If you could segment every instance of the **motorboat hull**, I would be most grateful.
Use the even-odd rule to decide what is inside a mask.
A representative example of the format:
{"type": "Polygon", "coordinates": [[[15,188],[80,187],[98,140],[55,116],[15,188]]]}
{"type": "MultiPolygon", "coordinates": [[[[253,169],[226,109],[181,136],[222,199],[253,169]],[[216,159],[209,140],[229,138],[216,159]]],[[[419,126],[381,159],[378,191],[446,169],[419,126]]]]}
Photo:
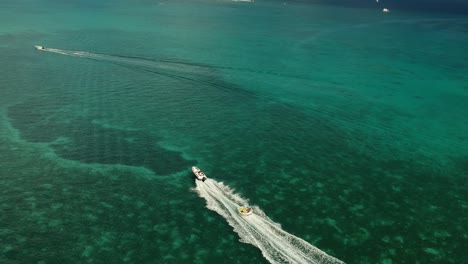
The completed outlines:
{"type": "Polygon", "coordinates": [[[207,177],[203,171],[197,167],[193,166],[192,169],[192,171],[197,179],[203,182],[207,179],[207,177]]]}

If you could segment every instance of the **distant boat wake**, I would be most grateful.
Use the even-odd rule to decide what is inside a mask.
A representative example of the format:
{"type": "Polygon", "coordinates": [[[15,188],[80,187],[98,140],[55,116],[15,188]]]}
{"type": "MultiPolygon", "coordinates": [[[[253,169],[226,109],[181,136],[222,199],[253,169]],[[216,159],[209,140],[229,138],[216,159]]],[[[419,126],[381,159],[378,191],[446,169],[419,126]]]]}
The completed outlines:
{"type": "Polygon", "coordinates": [[[244,217],[238,213],[237,207],[248,204],[247,200],[236,194],[228,186],[208,178],[205,182],[196,180],[197,187],[195,189],[199,194],[199,196],[206,199],[207,204],[207,208],[216,212],[225,218],[229,225],[233,227],[235,232],[238,233],[241,242],[251,244],[259,248],[266,259],[272,263],[302,263],[325,264],[342,264],[343,262],[329,255],[300,238],[288,233],[282,229],[280,225],[269,219],[261,209],[257,207],[253,207],[254,211],[252,215],[244,217]]]}
{"type": "MultiPolygon", "coordinates": [[[[283,103],[270,96],[257,93],[229,83],[223,82],[219,75],[218,69],[241,71],[247,71],[252,72],[252,70],[241,68],[220,66],[182,61],[161,59],[138,57],[92,53],[84,51],[76,51],[66,50],[36,46],[41,47],[40,52],[47,52],[69,56],[89,59],[97,61],[106,62],[137,71],[158,75],[182,81],[187,81],[202,85],[206,85],[243,94],[247,96],[252,96],[262,98],[266,100],[283,103]]],[[[263,72],[266,74],[276,74],[269,72],[263,72]]]]}
{"type": "MultiPolygon", "coordinates": [[[[122,66],[133,67],[133,68],[137,67],[140,69],[148,69],[145,71],[156,70],[168,72],[175,72],[187,74],[193,74],[212,75],[212,67],[205,65],[185,62],[181,62],[166,60],[160,60],[149,58],[136,57],[101,54],[97,53],[92,53],[84,51],[75,51],[50,48],[44,48],[41,51],[54,53],[69,56],[78,57],[101,61],[112,63],[122,66]]],[[[150,71],[154,73],[162,73],[160,72],[150,71]]]]}
{"type": "Polygon", "coordinates": [[[84,58],[107,62],[130,68],[142,70],[146,72],[163,75],[174,78],[184,79],[197,82],[197,80],[181,77],[187,74],[192,75],[198,75],[213,76],[216,70],[224,70],[241,72],[263,74],[275,76],[282,76],[301,79],[308,78],[307,76],[299,75],[283,72],[279,72],[239,67],[235,67],[192,62],[188,61],[180,60],[161,59],[153,58],[128,56],[92,53],[84,51],[74,51],[42,47],[41,51],[76,57],[84,58]],[[176,74],[166,74],[168,72],[176,72],[176,74]],[[163,73],[161,71],[167,72],[163,73]]]}

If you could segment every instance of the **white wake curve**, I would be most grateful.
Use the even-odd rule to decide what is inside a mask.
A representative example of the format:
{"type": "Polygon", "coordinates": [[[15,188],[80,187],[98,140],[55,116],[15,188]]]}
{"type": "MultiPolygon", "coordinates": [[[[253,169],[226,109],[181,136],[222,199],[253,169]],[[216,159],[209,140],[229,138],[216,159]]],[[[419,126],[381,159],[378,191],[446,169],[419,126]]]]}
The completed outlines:
{"type": "Polygon", "coordinates": [[[145,58],[120,56],[103,54],[85,52],[87,51],[78,51],[66,50],[51,48],[45,48],[40,51],[64,55],[68,56],[84,58],[114,63],[122,65],[150,68],[158,70],[169,71],[192,74],[201,75],[213,75],[213,71],[210,67],[201,65],[161,60],[145,58]]]}
{"type": "Polygon", "coordinates": [[[246,243],[251,244],[259,248],[266,259],[272,263],[298,263],[327,264],[339,264],[343,262],[329,255],[300,238],[288,233],[282,229],[280,225],[270,220],[259,207],[253,207],[254,214],[243,218],[236,209],[240,206],[248,204],[248,200],[244,199],[223,183],[217,182],[211,179],[208,179],[204,182],[196,180],[197,187],[195,189],[201,197],[206,199],[207,204],[207,208],[216,212],[225,218],[228,223],[240,237],[240,241],[246,243]]]}

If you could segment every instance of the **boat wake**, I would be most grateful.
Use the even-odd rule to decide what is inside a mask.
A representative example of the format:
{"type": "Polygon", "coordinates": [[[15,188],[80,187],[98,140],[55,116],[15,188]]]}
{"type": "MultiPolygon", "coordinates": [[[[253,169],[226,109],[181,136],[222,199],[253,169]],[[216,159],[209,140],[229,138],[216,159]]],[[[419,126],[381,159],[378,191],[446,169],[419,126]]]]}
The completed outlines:
{"type": "MultiPolygon", "coordinates": [[[[279,76],[301,79],[307,79],[307,76],[283,72],[278,72],[265,70],[253,69],[249,67],[239,67],[201,63],[181,60],[163,59],[145,57],[127,56],[106,54],[94,53],[83,51],[76,51],[42,47],[43,46],[35,46],[40,47],[39,51],[49,52],[64,55],[84,58],[113,63],[122,66],[135,69],[139,69],[148,72],[163,75],[174,78],[179,78],[187,74],[196,75],[203,75],[211,77],[218,71],[229,71],[260,74],[266,75],[279,76]],[[178,74],[162,74],[162,71],[176,72],[178,74]]],[[[195,80],[188,78],[181,78],[193,81],[195,80]]]]}
{"type": "Polygon", "coordinates": [[[345,263],[329,255],[300,238],[288,233],[282,229],[280,225],[270,220],[259,207],[253,207],[254,214],[245,217],[240,215],[237,210],[238,207],[248,204],[247,200],[236,194],[228,186],[208,178],[205,182],[196,180],[197,187],[195,189],[199,194],[200,197],[205,198],[207,204],[207,208],[216,212],[226,219],[229,225],[233,227],[235,232],[238,233],[241,242],[251,244],[260,249],[264,257],[271,263],[303,263],[330,264],[345,263]]]}
{"type": "Polygon", "coordinates": [[[112,55],[103,54],[86,52],[87,51],[74,51],[43,47],[41,51],[70,56],[83,58],[112,63],[122,66],[133,67],[137,67],[141,69],[151,69],[161,71],[182,73],[186,74],[209,75],[213,75],[213,68],[207,65],[167,60],[161,60],[150,58],[126,56],[112,55]]]}
{"type": "MultiPolygon", "coordinates": [[[[89,59],[109,63],[137,71],[158,75],[182,81],[187,81],[198,84],[211,86],[226,90],[233,91],[249,96],[254,96],[261,97],[254,92],[231,85],[221,81],[217,81],[220,69],[240,70],[244,70],[246,69],[219,66],[183,61],[161,59],[138,57],[92,53],[84,51],[75,51],[50,48],[39,46],[42,52],[47,52],[69,56],[89,59]]],[[[270,97],[264,97],[268,100],[272,100],[270,97]]]]}

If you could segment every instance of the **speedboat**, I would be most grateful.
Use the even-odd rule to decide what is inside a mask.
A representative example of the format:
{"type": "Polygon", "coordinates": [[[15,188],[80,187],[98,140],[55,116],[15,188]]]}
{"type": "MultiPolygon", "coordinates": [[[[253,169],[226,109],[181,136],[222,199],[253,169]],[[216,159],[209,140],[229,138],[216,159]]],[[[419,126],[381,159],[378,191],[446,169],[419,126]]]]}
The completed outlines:
{"type": "Polygon", "coordinates": [[[201,180],[203,183],[207,178],[207,177],[203,171],[197,167],[193,166],[192,169],[192,171],[198,180],[201,180]]]}
{"type": "Polygon", "coordinates": [[[242,206],[238,208],[239,213],[243,216],[248,216],[252,214],[253,213],[253,209],[251,207],[247,206],[242,206]]]}
{"type": "Polygon", "coordinates": [[[35,45],[35,48],[38,50],[45,50],[45,47],[37,45],[35,45]]]}
{"type": "Polygon", "coordinates": [[[386,8],[382,8],[384,9],[382,11],[386,13],[389,12],[390,12],[390,10],[386,8]]]}

